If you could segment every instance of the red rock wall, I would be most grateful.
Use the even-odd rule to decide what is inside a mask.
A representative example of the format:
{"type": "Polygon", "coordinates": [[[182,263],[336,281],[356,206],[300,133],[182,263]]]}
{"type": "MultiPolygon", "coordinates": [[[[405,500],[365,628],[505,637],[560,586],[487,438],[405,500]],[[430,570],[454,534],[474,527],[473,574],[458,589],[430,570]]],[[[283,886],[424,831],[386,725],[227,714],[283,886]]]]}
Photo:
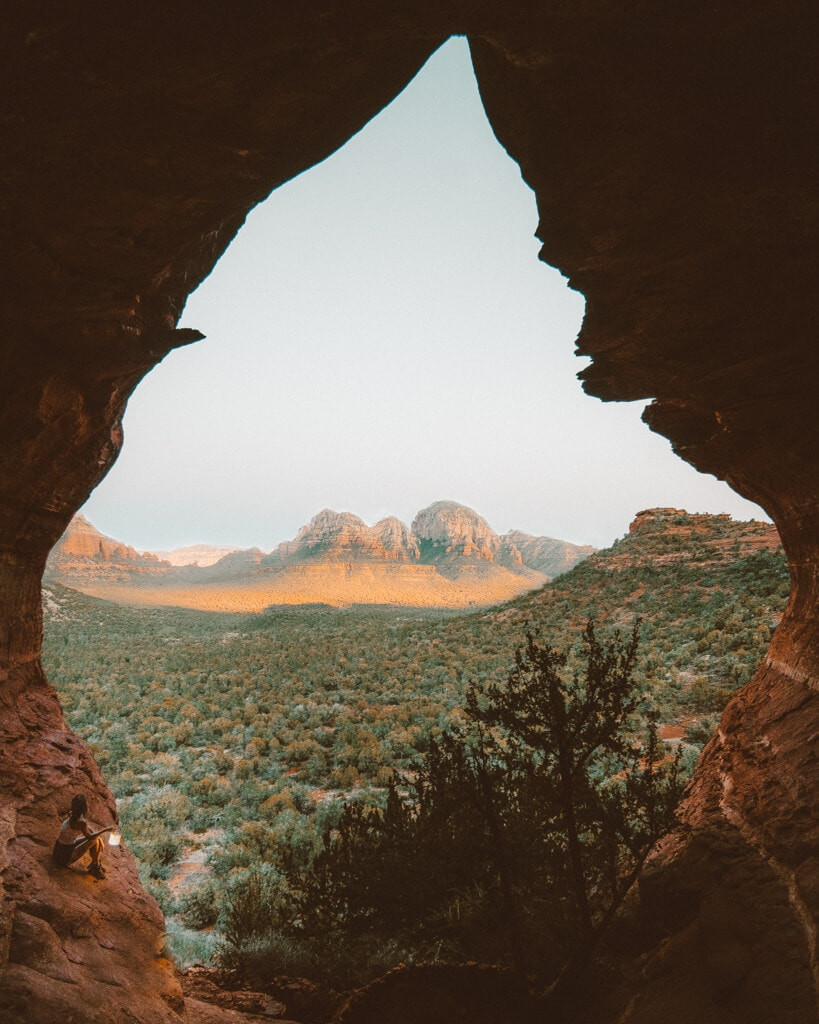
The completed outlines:
{"type": "Polygon", "coordinates": [[[589,303],[578,349],[594,358],[585,376],[587,390],[608,400],[655,398],[645,418],[699,469],[719,475],[772,513],[791,561],[794,593],[764,668],[728,709],[688,796],[681,830],[659,850],[642,884],[632,937],[643,958],[613,1003],[619,1020],[804,1022],[815,1015],[817,980],[817,682],[819,678],[817,468],[815,293],[817,274],[815,4],[796,0],[667,5],[586,0],[571,4],[458,2],[350,3],[232,6],[210,0],[149,3],[134,7],[91,4],[82,14],[52,1],[8,11],[0,48],[4,89],[2,162],[3,344],[0,355],[0,664],[3,745],[0,749],[0,1007],[11,1021],[63,1020],[70,1005],[80,1020],[172,1020],[178,992],[155,954],[162,923],[139,887],[127,853],[117,865],[117,910],[99,888],[75,889],[54,876],[47,856],[65,793],[82,787],[99,815],[112,810],[111,797],[82,744],[70,737],[39,665],[39,582],[46,554],[120,450],[123,406],[141,377],[172,348],[198,337],[174,328],[186,295],[204,278],[253,205],[278,184],[330,153],[390,100],[449,31],[468,31],[484,102],[495,130],[538,195],[544,258],[567,274],[589,303]]]}
{"type": "Polygon", "coordinates": [[[594,359],[584,376],[586,389],[606,399],[655,398],[644,419],[699,469],[718,475],[772,513],[789,557],[795,589],[765,665],[725,712],[718,735],[703,757],[682,812],[683,827],[657,851],[641,885],[637,934],[643,934],[642,969],[629,977],[619,1021],[808,1021],[817,1017],[819,878],[817,723],[819,719],[819,636],[817,632],[818,424],[813,413],[819,360],[810,339],[819,257],[810,180],[816,181],[816,150],[809,138],[817,94],[816,65],[804,33],[817,17],[804,6],[730,5],[693,11],[641,7],[585,19],[578,11],[544,14],[537,25],[503,27],[472,44],[484,101],[499,135],[538,194],[544,259],[560,268],[588,299],[578,350],[594,359]]]}
{"type": "Polygon", "coordinates": [[[0,67],[5,78],[2,151],[3,217],[0,226],[4,273],[0,303],[5,329],[0,356],[0,876],[0,1018],[11,1023],[178,1021],[182,993],[161,956],[164,926],[157,906],[141,889],[128,851],[111,858],[109,877],[101,884],[51,867],[50,849],[73,792],[86,791],[95,823],[113,815],[113,800],[85,746],[67,732],[55,695],[41,674],[40,578],[46,557],[76,511],[113,462],[122,443],[121,417],[129,395],[142,377],[174,346],[197,340],[197,333],[174,330],[185,297],[204,278],[254,205],[278,184],[331,153],[391,99],[445,35],[433,24],[417,31],[379,13],[377,4],[293,5],[294,14],[263,3],[232,11],[223,3],[152,4],[90,5],[80,13],[53,2],[7,11],[0,46],[0,67]]]}

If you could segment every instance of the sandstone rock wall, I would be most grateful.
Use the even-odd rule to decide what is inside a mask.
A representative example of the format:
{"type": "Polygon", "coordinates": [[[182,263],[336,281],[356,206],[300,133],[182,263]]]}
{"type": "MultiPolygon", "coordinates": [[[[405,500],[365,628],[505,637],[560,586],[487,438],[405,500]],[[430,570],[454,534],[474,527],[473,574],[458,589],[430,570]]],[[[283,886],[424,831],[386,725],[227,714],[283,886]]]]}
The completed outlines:
{"type": "Polygon", "coordinates": [[[680,18],[675,10],[634,6],[621,15],[602,3],[582,10],[546,9],[535,19],[506,24],[472,43],[476,69],[489,119],[538,195],[543,258],[559,267],[588,298],[578,349],[594,361],[582,374],[587,390],[605,399],[653,398],[644,419],[699,469],[714,473],[770,511],[791,563],[794,591],[764,667],[727,709],[717,738],[704,756],[682,811],[683,827],[654,857],[643,913],[654,922],[656,947],[633,986],[622,1021],[690,1020],[794,1022],[817,1015],[817,849],[819,636],[817,632],[818,422],[812,414],[819,361],[809,339],[814,297],[809,281],[819,268],[816,210],[807,185],[819,169],[804,119],[814,117],[817,67],[802,33],[818,19],[803,6],[728,5],[680,18]],[[683,902],[686,910],[676,919],[671,909],[683,902]]]}
{"type": "Polygon", "coordinates": [[[589,303],[578,349],[593,358],[584,376],[588,391],[608,400],[653,398],[645,418],[688,460],[764,506],[775,520],[792,566],[793,594],[765,666],[730,706],[690,789],[680,830],[658,850],[635,911],[644,957],[595,1020],[802,1023],[816,1015],[819,866],[816,856],[819,641],[819,420],[815,417],[817,234],[817,7],[807,0],[735,0],[714,4],[474,2],[340,3],[229,6],[210,0],[74,8],[49,0],[6,11],[0,53],[4,86],[2,166],[3,346],[0,355],[0,688],[2,698],[0,1003],[10,1021],[177,1020],[177,992],[156,953],[162,926],[124,859],[119,908],[52,879],[48,862],[58,790],[87,789],[94,807],[110,809],[111,798],[84,748],[66,734],[56,702],[39,669],[40,580],[48,551],[118,454],[125,401],[142,376],[172,348],[200,337],[174,328],[186,296],[207,274],[254,204],[278,184],[329,154],[388,102],[450,31],[468,32],[484,103],[495,131],[537,193],[544,258],[561,269],[589,303]],[[131,956],[121,958],[127,919],[135,922],[131,956]]]}
{"type": "Polygon", "coordinates": [[[446,34],[437,15],[421,25],[373,4],[253,5],[232,9],[211,0],[138,6],[92,4],[80,12],[49,0],[7,10],[0,45],[3,84],[2,209],[0,232],[4,270],[0,301],[4,333],[0,362],[0,688],[3,739],[0,748],[0,1017],[11,1024],[179,1021],[179,988],[160,955],[164,922],[141,888],[127,853],[120,871],[98,887],[55,875],[49,857],[66,794],[84,790],[95,813],[113,809],[112,798],[83,744],[67,734],[57,702],[40,669],[40,583],[47,554],[114,460],[123,442],[121,420],[128,397],[141,378],[174,347],[200,339],[199,332],[174,329],[187,294],[206,276],[253,206],[276,186],[331,153],[392,99],[446,34]],[[116,903],[116,921],[109,929],[97,926],[116,903]]]}
{"type": "Polygon", "coordinates": [[[419,559],[418,541],[397,518],[389,517],[370,527],[359,517],[350,513],[339,513],[326,508],[311,519],[310,523],[300,529],[295,539],[279,546],[269,560],[272,564],[281,563],[285,564],[307,560],[338,562],[358,560],[411,563],[419,559]]]}
{"type": "Polygon", "coordinates": [[[30,1024],[51,1024],[59,1019],[94,1024],[153,1024],[174,1020],[183,1006],[182,993],[172,964],[164,956],[164,922],[156,902],[142,890],[133,856],[125,847],[105,849],[106,880],[97,882],[84,872],[85,863],[61,870],[51,863],[51,851],[60,822],[67,816],[74,792],[87,793],[90,822],[99,827],[117,820],[114,802],[85,744],[66,729],[55,694],[38,672],[14,673],[0,689],[0,1020],[30,1024]]]}
{"type": "Polygon", "coordinates": [[[508,557],[515,558],[514,551],[522,563],[551,577],[557,576],[567,571],[579,561],[593,553],[596,549],[589,545],[576,545],[562,540],[534,536],[514,529],[501,538],[508,557]]]}
{"type": "Polygon", "coordinates": [[[441,560],[456,560],[460,558],[476,559],[497,562],[501,547],[500,539],[483,517],[465,507],[450,501],[438,501],[418,513],[412,524],[412,530],[426,548],[427,558],[441,560]]]}
{"type": "Polygon", "coordinates": [[[65,581],[73,578],[132,579],[161,576],[170,571],[170,563],[161,560],[151,553],[142,553],[127,545],[102,535],[81,515],[77,515],[72,520],[59,542],[52,550],[46,562],[45,576],[54,575],[65,581]]]}

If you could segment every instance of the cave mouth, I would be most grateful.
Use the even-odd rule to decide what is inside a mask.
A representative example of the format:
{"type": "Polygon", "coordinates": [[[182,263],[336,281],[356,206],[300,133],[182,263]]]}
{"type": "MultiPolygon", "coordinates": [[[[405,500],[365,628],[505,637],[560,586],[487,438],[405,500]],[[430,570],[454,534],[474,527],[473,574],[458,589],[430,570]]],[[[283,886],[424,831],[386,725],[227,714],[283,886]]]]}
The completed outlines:
{"type": "MultiPolygon", "coordinates": [[[[639,893],[649,952],[637,987],[633,971],[621,1004],[631,1020],[723,1018],[802,1024],[816,1009],[816,792],[817,564],[815,368],[815,204],[806,190],[815,159],[816,56],[798,2],[790,19],[768,6],[723,5],[681,22],[676,11],[503,10],[457,5],[464,22],[453,26],[449,11],[375,12],[350,20],[347,4],[288,13],[259,6],[252,18],[212,20],[200,5],[158,8],[153,17],[82,19],[60,11],[12,14],[3,43],[9,50],[11,145],[3,149],[15,214],[7,234],[11,322],[1,378],[10,401],[0,404],[7,436],[0,558],[0,700],[3,705],[2,903],[0,907],[0,999],[20,1024],[63,1017],[81,1003],[108,1019],[112,1003],[163,1021],[182,1007],[179,985],[157,957],[164,925],[137,882],[133,863],[123,863],[123,887],[107,897],[104,942],[86,901],[56,885],[48,860],[61,793],[68,784],[89,787],[102,807],[113,801],[86,746],[69,732],[40,668],[40,572],[49,548],[116,457],[124,401],[142,375],[173,347],[193,339],[172,332],[191,281],[200,281],[263,192],[322,159],[387,102],[454,27],[469,31],[491,120],[538,193],[548,256],[589,298],[582,342],[597,367],[594,389],[610,398],[658,395],[651,426],[672,438],[685,458],[764,504],[776,519],[792,562],[793,598],[763,668],[727,710],[686,804],[686,828],[659,855],[639,893]],[[118,949],[129,951],[113,988],[110,963],[118,949]],[[40,970],[52,954],[65,982],[40,970]]],[[[596,1019],[623,1016],[608,1000],[596,1019]]]]}
{"type": "Polygon", "coordinates": [[[202,543],[269,549],[290,538],[323,506],[353,512],[369,522],[393,514],[407,522],[430,501],[451,496],[475,508],[501,533],[512,528],[602,547],[624,533],[637,510],[658,505],[732,513],[741,518],[762,517],[759,509],[675,457],[665,441],[638,420],[644,403],[601,403],[587,398],[576,379],[585,362],[572,352],[583,314],[583,300],[556,270],[537,261],[535,196],[492,132],[481,102],[466,39],[453,37],[438,50],[401,94],[337,152],[274,191],[250,216],[214,269],[189,299],[181,323],[204,330],[207,340],[172,352],[143,380],[130,400],[125,420],[127,440],[119,459],[81,511],[102,532],[145,551],[202,543]]]}
{"type": "MultiPolygon", "coordinates": [[[[431,193],[440,175],[427,173],[434,153],[427,144],[407,180],[396,180],[396,166],[389,166],[386,180],[360,182],[360,159],[353,154],[356,145],[370,146],[378,158],[378,144],[368,142],[369,125],[339,153],[285,185],[257,210],[186,307],[184,323],[205,329],[209,340],[173,353],[140,385],[130,403],[135,419],[126,421],[128,443],[119,462],[83,510],[94,521],[108,491],[115,496],[106,500],[133,511],[140,491],[154,489],[154,518],[163,519],[163,502],[174,489],[189,496],[198,508],[219,504],[227,530],[237,501],[266,508],[256,493],[242,493],[242,480],[274,464],[277,486],[289,486],[307,452],[329,448],[339,477],[361,477],[340,459],[346,449],[365,449],[369,465],[384,466],[385,456],[368,449],[368,436],[376,429],[390,435],[390,447],[408,455],[416,445],[425,459],[447,428],[432,416],[438,407],[453,403],[453,389],[464,389],[466,398],[449,421],[455,444],[441,459],[449,471],[462,451],[477,448],[479,470],[485,470],[487,451],[507,456],[514,441],[523,449],[523,460],[509,479],[521,479],[537,458],[544,435],[557,447],[567,445],[571,453],[549,476],[550,489],[557,474],[561,491],[577,490],[578,462],[584,466],[583,504],[594,507],[599,492],[620,496],[613,477],[601,483],[588,468],[593,459],[616,475],[647,478],[655,488],[670,479],[705,478],[671,454],[665,441],[647,431],[632,406],[596,403],[583,394],[576,380],[578,364],[570,345],[580,325],[582,300],[568,289],[559,274],[536,261],[537,242],[529,236],[537,215],[532,194],[490,133],[470,69],[471,116],[480,122],[496,161],[471,190],[463,186],[464,175],[474,171],[471,152],[461,144],[450,148],[448,159],[457,163],[461,178],[450,169],[446,193],[431,193]],[[309,179],[344,161],[346,150],[349,163],[340,171],[349,207],[334,234],[329,231],[330,212],[309,189],[309,179]],[[516,188],[515,219],[501,207],[497,217],[504,234],[482,234],[471,224],[475,208],[487,209],[505,175],[516,188]],[[396,218],[396,199],[423,176],[424,167],[430,180],[424,183],[435,201],[425,224],[413,224],[413,205],[396,218]],[[360,209],[348,196],[358,187],[378,217],[368,214],[362,233],[378,260],[366,264],[350,253],[349,234],[362,227],[360,209]],[[492,430],[513,414],[497,395],[505,388],[533,417],[515,422],[510,441],[492,439],[492,430]],[[202,451],[210,472],[199,466],[199,477],[212,477],[217,491],[196,493],[194,480],[177,476],[192,465],[191,451],[202,451]],[[384,308],[374,312],[372,301],[351,312],[342,303],[354,290],[385,291],[384,308]],[[147,444],[140,454],[147,468],[129,480],[129,451],[140,452],[142,432],[155,434],[153,450],[147,444]],[[497,257],[480,263],[476,290],[461,283],[461,268],[477,261],[476,253],[497,257]],[[411,376],[415,387],[407,390],[407,407],[396,417],[396,382],[402,375],[411,376]],[[292,341],[317,303],[316,293],[329,300],[322,316],[292,341]],[[408,269],[407,237],[415,226],[421,258],[408,269]],[[354,438],[330,432],[343,418],[353,418],[360,429],[354,438]],[[159,412],[150,390],[168,372],[162,387],[170,413],[159,412]],[[274,450],[280,445],[297,449],[294,463],[284,468],[274,450]],[[249,406],[264,409],[265,400],[281,418],[253,420],[249,406]],[[284,413],[280,408],[291,381],[305,384],[284,413]],[[314,291],[303,288],[285,274],[292,262],[314,291]],[[393,289],[407,277],[415,285],[409,300],[393,289]],[[307,429],[323,405],[331,405],[316,433],[307,429]],[[631,439],[646,453],[647,465],[636,468],[631,439]],[[539,332],[543,323],[557,321],[562,330],[545,338],[539,332]],[[543,418],[544,379],[549,374],[546,389],[554,419],[543,418]],[[481,393],[475,363],[486,364],[486,393],[481,393]],[[507,278],[525,282],[536,295],[515,292],[507,278]],[[177,436],[194,447],[167,454],[177,436]],[[518,237],[528,242],[512,260],[509,249],[518,237]],[[163,489],[155,486],[164,464],[170,472],[163,489]],[[205,444],[200,435],[211,424],[221,424],[205,444]],[[340,405],[327,402],[336,391],[349,391],[340,405]],[[267,443],[254,451],[246,439],[257,435],[267,443]],[[391,327],[408,333],[382,344],[391,327]],[[417,444],[420,426],[428,430],[426,449],[417,444]],[[477,425],[489,431],[481,444],[474,442],[477,425]],[[571,415],[590,424],[581,437],[571,415]],[[309,261],[318,257],[326,261],[319,276],[309,261]],[[305,233],[306,208],[318,226],[305,233]],[[215,356],[207,373],[198,369],[212,351],[215,356]],[[237,471],[227,482],[213,467],[237,471]],[[241,342],[252,335],[254,344],[244,357],[241,342]],[[332,331],[338,320],[346,331],[340,340],[332,331]],[[266,308],[255,303],[259,293],[272,302],[266,308]],[[376,387],[384,390],[380,404],[372,399],[376,387]],[[397,425],[411,428],[396,441],[397,425]],[[670,477],[656,467],[667,463],[672,469],[670,477]],[[459,250],[445,246],[453,238],[461,244],[459,250]],[[239,317],[252,308],[253,322],[239,317]],[[238,398],[231,402],[225,394],[231,388],[238,398]],[[191,405],[183,404],[182,394],[193,396],[191,405]],[[562,373],[571,391],[556,381],[562,373]],[[423,405],[424,413],[413,415],[413,406],[423,405]],[[480,316],[470,321],[465,314],[476,310],[480,316]],[[229,491],[230,504],[225,505],[221,495],[229,491]],[[495,337],[477,336],[494,328],[495,337]],[[450,308],[453,289],[459,302],[450,308]],[[116,496],[119,477],[125,490],[116,496]],[[475,406],[484,410],[476,423],[475,406]],[[466,194],[463,208],[453,208],[466,194]],[[431,337],[418,340],[425,328],[431,337]],[[288,345],[302,358],[293,359],[288,345]],[[444,283],[446,305],[439,292],[444,283]],[[301,187],[305,197],[292,196],[301,187]],[[344,355],[332,362],[337,349],[344,355]],[[433,424],[422,424],[425,414],[433,424]],[[521,312],[523,300],[531,305],[521,312]]],[[[179,767],[154,739],[151,792],[137,810],[140,815],[179,828],[186,819],[169,792],[180,777],[179,767]]],[[[159,735],[166,690],[158,679],[153,693],[139,695],[146,718],[140,731],[159,735]]],[[[622,530],[640,508],[652,504],[688,506],[689,500],[664,496],[660,499],[624,497],[623,526],[599,538],[601,545],[622,530]]],[[[157,837],[147,857],[158,860],[160,871],[173,865],[162,861],[181,852],[157,837]]],[[[407,135],[406,124],[382,133],[397,150],[396,165],[407,165],[408,155],[389,134],[407,135]]],[[[202,800],[220,800],[218,789],[196,780],[202,800]]],[[[126,782],[126,799],[137,796],[140,778],[134,771],[126,782]]],[[[306,475],[323,487],[323,478],[315,462],[308,459],[306,475]]],[[[176,541],[235,540],[230,534],[208,538],[200,532],[176,541]]],[[[432,141],[438,152],[450,141],[441,125],[432,141]]],[[[204,532],[197,513],[181,510],[176,514],[204,532]]],[[[106,530],[131,543],[135,536],[126,529],[110,528],[105,518],[106,530]]],[[[147,548],[173,546],[173,541],[158,539],[139,545],[147,548]]],[[[105,772],[106,748],[91,740],[105,772]]],[[[176,723],[176,740],[184,740],[188,723],[176,723]]],[[[226,626],[224,638],[228,655],[235,630],[226,626]]],[[[128,743],[126,735],[115,729],[114,747],[128,743]]],[[[429,93],[440,95],[440,84],[419,84],[429,93]]],[[[155,894],[160,895],[147,867],[145,881],[155,894]]],[[[328,501],[319,494],[308,499],[316,508],[328,501]]],[[[226,766],[213,759],[213,775],[218,777],[226,766]]],[[[463,40],[458,53],[460,62],[468,58],[463,40]]],[[[273,793],[270,798],[287,802],[288,793],[273,793]]],[[[256,737],[251,738],[248,761],[253,760],[256,737]]],[[[423,126],[416,110],[417,132],[423,136],[423,126]]],[[[339,782],[355,785],[355,773],[339,782]]],[[[409,138],[410,148],[417,147],[418,135],[409,138]]],[[[352,497],[340,500],[357,510],[352,497]]],[[[582,530],[567,513],[571,528],[582,530]]],[[[200,945],[193,956],[207,955],[200,945]]],[[[714,493],[728,489],[714,483],[714,493]]],[[[193,813],[205,818],[204,806],[193,813]]],[[[284,539],[285,529],[271,542],[284,539]]],[[[171,877],[177,885],[181,870],[171,877]]],[[[332,183],[327,190],[342,191],[332,183]]]]}

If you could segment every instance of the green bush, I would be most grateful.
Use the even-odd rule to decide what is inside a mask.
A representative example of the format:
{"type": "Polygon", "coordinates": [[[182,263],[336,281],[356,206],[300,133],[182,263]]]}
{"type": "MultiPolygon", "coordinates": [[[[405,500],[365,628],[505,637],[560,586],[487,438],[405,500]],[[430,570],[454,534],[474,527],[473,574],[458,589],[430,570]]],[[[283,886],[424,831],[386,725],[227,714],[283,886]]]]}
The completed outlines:
{"type": "Polygon", "coordinates": [[[252,975],[257,968],[261,949],[265,948],[271,934],[275,934],[279,925],[287,891],[286,885],[276,872],[264,866],[260,866],[241,873],[231,880],[222,898],[222,912],[220,920],[222,943],[219,952],[219,959],[223,966],[252,975]]]}
{"type": "Polygon", "coordinates": [[[157,902],[164,915],[168,916],[176,910],[176,904],[173,895],[168,887],[164,882],[153,875],[149,866],[142,864],[139,868],[139,875],[141,883],[146,890],[157,902]]]}
{"type": "Polygon", "coordinates": [[[374,948],[386,938],[416,951],[436,940],[454,958],[509,962],[521,978],[535,974],[541,984],[582,966],[636,877],[653,842],[674,823],[673,811],[682,789],[678,757],[669,762],[657,736],[656,716],[644,711],[635,678],[637,634],[600,641],[589,622],[578,650],[566,654],[529,634],[505,685],[467,689],[467,721],[432,744],[425,762],[417,766],[411,781],[390,785],[384,806],[361,800],[348,802],[337,826],[305,870],[290,864],[289,879],[294,899],[290,934],[318,948],[338,979],[345,960],[352,978],[358,950],[374,948]]]}
{"type": "Polygon", "coordinates": [[[196,888],[185,891],[178,900],[178,915],[184,925],[189,929],[202,929],[215,925],[219,914],[219,908],[216,888],[212,880],[208,879],[196,888]]]}
{"type": "Polygon", "coordinates": [[[184,968],[195,965],[210,966],[214,961],[218,940],[216,934],[211,932],[204,932],[187,928],[173,918],[169,918],[166,922],[166,952],[179,967],[184,968]]]}
{"type": "Polygon", "coordinates": [[[711,717],[707,717],[689,725],[686,729],[684,736],[684,742],[702,749],[715,733],[717,726],[717,721],[711,717]]]}
{"type": "Polygon", "coordinates": [[[163,874],[162,869],[168,869],[178,857],[183,847],[182,839],[177,835],[166,835],[144,842],[133,842],[134,852],[141,862],[149,866],[154,873],[154,877],[167,877],[167,872],[163,874]]]}

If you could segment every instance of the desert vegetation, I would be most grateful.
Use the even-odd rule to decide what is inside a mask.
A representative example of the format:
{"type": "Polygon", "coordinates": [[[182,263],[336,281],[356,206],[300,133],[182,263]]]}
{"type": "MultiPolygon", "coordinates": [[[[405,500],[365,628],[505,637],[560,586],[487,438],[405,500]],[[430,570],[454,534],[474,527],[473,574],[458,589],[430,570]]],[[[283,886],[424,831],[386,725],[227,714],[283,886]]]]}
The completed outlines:
{"type": "Polygon", "coordinates": [[[639,633],[600,640],[589,621],[577,649],[567,654],[528,634],[505,683],[467,689],[464,719],[452,724],[410,774],[394,773],[382,806],[349,800],[334,828],[325,826],[321,848],[307,861],[294,859],[286,846],[272,846],[267,861],[253,866],[227,898],[222,960],[263,981],[281,966],[283,938],[309,967],[311,975],[341,988],[360,984],[386,949],[406,960],[480,960],[511,965],[522,989],[534,979],[540,986],[578,975],[636,876],[653,841],[668,829],[682,788],[680,748],[670,757],[657,739],[656,719],[633,680],[639,633]]]}
{"type": "MultiPolygon", "coordinates": [[[[498,607],[467,615],[419,609],[294,607],[247,615],[120,607],[53,585],[44,594],[46,621],[44,660],[49,677],[58,688],[71,726],[89,742],[117,797],[126,840],[140,861],[143,879],[167,913],[172,946],[183,962],[241,955],[250,964],[262,949],[266,963],[285,973],[314,972],[320,960],[328,982],[343,988],[404,959],[489,955],[514,960],[507,929],[486,927],[509,912],[496,865],[428,900],[414,924],[360,928],[355,941],[319,951],[308,916],[293,909],[311,876],[316,887],[325,872],[329,903],[314,898],[315,914],[332,914],[332,857],[350,856],[362,837],[397,822],[416,847],[429,788],[438,777],[474,774],[475,728],[492,744],[510,725],[490,716],[491,695],[507,687],[527,631],[545,648],[564,652],[572,668],[578,639],[590,618],[607,644],[617,628],[625,638],[639,618],[640,649],[629,669],[636,700],[628,736],[675,758],[680,779],[691,769],[728,697],[749,678],[764,653],[787,598],[789,580],[783,554],[762,541],[766,525],[686,518],[650,523],[537,592],[498,607]],[[452,923],[480,921],[471,934],[507,934],[502,947],[483,951],[452,923]],[[637,740],[650,726],[656,739],[637,740]],[[253,917],[256,905],[271,911],[253,917]]],[[[488,823],[468,825],[468,799],[458,801],[464,822],[446,862],[467,861],[488,823]]],[[[599,780],[623,771],[602,759],[594,770],[599,780]]],[[[523,869],[515,867],[509,886],[523,886],[523,869]]],[[[523,934],[536,930],[529,918],[518,921],[523,934]]],[[[617,854],[627,876],[630,853],[617,854]]],[[[543,955],[555,975],[561,964],[543,955]]],[[[595,907],[591,924],[606,911],[595,907]]]]}

